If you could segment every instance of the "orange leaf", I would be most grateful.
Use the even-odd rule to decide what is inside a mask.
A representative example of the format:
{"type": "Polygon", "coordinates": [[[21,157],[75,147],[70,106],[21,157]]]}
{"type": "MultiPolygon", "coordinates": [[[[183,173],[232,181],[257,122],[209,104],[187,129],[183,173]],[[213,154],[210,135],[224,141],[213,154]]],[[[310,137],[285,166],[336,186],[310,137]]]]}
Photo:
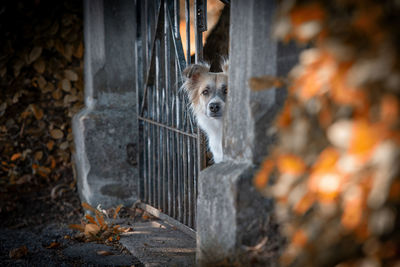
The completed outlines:
{"type": "Polygon", "coordinates": [[[323,173],[328,172],[333,169],[336,164],[336,163],[339,158],[339,153],[336,149],[332,147],[328,147],[323,150],[320,154],[313,167],[312,168],[312,173],[314,174],[319,173],[323,173]]]}
{"type": "Polygon", "coordinates": [[[254,91],[260,91],[269,89],[274,88],[279,88],[284,86],[285,85],[285,81],[281,78],[273,76],[268,75],[264,75],[264,76],[257,77],[253,77],[249,79],[249,84],[250,88],[254,91]]]}
{"type": "Polygon", "coordinates": [[[85,216],[88,221],[93,224],[97,224],[95,220],[91,215],[87,214],[85,216]]]}
{"type": "Polygon", "coordinates": [[[303,214],[313,205],[315,201],[315,197],[313,194],[309,193],[307,193],[297,202],[293,208],[294,212],[295,212],[298,214],[303,214]]]}
{"type": "Polygon", "coordinates": [[[116,219],[117,216],[119,212],[123,205],[121,204],[118,206],[117,206],[116,210],[115,210],[113,218],[116,219]]]}
{"type": "Polygon", "coordinates": [[[354,229],[355,228],[360,224],[362,219],[363,203],[363,196],[362,191],[360,187],[356,187],[352,192],[345,197],[344,202],[344,208],[343,206],[344,211],[341,218],[341,222],[344,227],[350,230],[354,229]]]}
{"type": "Polygon", "coordinates": [[[51,249],[59,247],[61,244],[57,242],[53,242],[48,246],[45,248],[51,249]]]}
{"type": "Polygon", "coordinates": [[[82,232],[84,232],[85,228],[85,226],[81,224],[71,224],[67,226],[71,229],[78,230],[82,232]]]}
{"type": "Polygon", "coordinates": [[[46,145],[49,151],[50,149],[50,152],[53,148],[55,143],[53,140],[50,140],[46,145]]]}
{"type": "Polygon", "coordinates": [[[22,154],[20,153],[16,153],[11,156],[11,161],[14,161],[20,158],[21,158],[22,154]]]}
{"type": "Polygon", "coordinates": [[[105,223],[103,215],[98,212],[96,214],[96,218],[100,227],[102,227],[106,224],[105,223]]]}
{"type": "Polygon", "coordinates": [[[293,104],[291,100],[287,100],[284,107],[279,116],[277,120],[277,124],[279,128],[285,128],[290,125],[291,121],[292,121],[291,114],[293,104]]]}
{"type": "Polygon", "coordinates": [[[86,202],[82,202],[82,204],[81,204],[83,208],[92,212],[95,213],[97,212],[97,210],[87,203],[86,202]]]}
{"type": "Polygon", "coordinates": [[[285,173],[293,175],[302,175],[306,170],[306,166],[303,160],[299,157],[295,155],[291,154],[285,154],[287,155],[282,155],[278,157],[277,164],[278,169],[281,173],[285,173]]]}
{"type": "Polygon", "coordinates": [[[275,165],[273,161],[268,159],[264,161],[262,166],[255,176],[253,182],[256,188],[260,189],[264,188],[267,184],[269,179],[269,176],[273,169],[275,165]]]}
{"type": "Polygon", "coordinates": [[[38,107],[37,105],[33,104],[32,105],[31,103],[30,108],[33,113],[33,114],[37,120],[41,120],[42,119],[44,115],[43,110],[38,107]]]}
{"type": "Polygon", "coordinates": [[[360,120],[355,122],[352,131],[352,136],[350,141],[349,152],[351,154],[353,154],[362,158],[362,160],[367,160],[371,155],[372,151],[381,139],[384,133],[383,133],[381,128],[371,124],[365,120],[360,120]]]}
{"type": "Polygon", "coordinates": [[[302,6],[298,6],[293,9],[290,11],[290,15],[291,21],[293,25],[298,26],[303,23],[305,22],[312,21],[322,21],[325,17],[325,12],[321,6],[320,4],[316,3],[306,5],[302,6]]]}
{"type": "Polygon", "coordinates": [[[380,108],[381,108],[380,112],[381,120],[385,123],[389,125],[391,125],[395,123],[399,118],[399,102],[397,98],[393,95],[391,95],[387,94],[383,96],[381,100],[381,104],[380,108]]]}
{"type": "Polygon", "coordinates": [[[294,234],[292,238],[292,244],[299,247],[303,247],[307,244],[308,240],[308,239],[307,235],[305,231],[301,229],[298,229],[294,234]]]}
{"type": "Polygon", "coordinates": [[[97,235],[100,230],[100,227],[96,224],[88,224],[86,225],[85,226],[85,230],[84,228],[85,235],[89,237],[93,235],[97,235]]]}

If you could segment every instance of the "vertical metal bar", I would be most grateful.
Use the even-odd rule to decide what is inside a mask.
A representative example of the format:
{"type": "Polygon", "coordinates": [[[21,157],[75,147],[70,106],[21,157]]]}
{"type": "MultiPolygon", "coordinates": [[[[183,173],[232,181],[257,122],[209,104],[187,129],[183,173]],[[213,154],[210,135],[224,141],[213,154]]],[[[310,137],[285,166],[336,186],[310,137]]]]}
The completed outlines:
{"type": "MultiPolygon", "coordinates": [[[[165,2],[165,16],[164,35],[165,39],[164,46],[164,52],[165,60],[164,58],[165,77],[164,81],[165,81],[166,110],[165,111],[166,118],[165,123],[170,126],[170,96],[169,98],[171,88],[170,87],[170,61],[171,63],[170,54],[170,42],[171,42],[169,33],[170,29],[168,18],[168,13],[167,2],[165,2]]],[[[166,184],[164,188],[164,202],[165,200],[164,212],[166,212],[170,215],[172,214],[171,209],[171,199],[172,199],[170,183],[172,183],[171,179],[170,150],[169,151],[170,145],[169,131],[167,129],[165,136],[165,143],[166,155],[163,157],[166,162],[164,162],[164,168],[167,164],[167,166],[163,173],[164,173],[164,180],[166,184]]],[[[175,28],[175,36],[179,38],[179,1],[175,0],[174,2],[175,10],[174,8],[175,28]]]]}
{"type": "MultiPolygon", "coordinates": [[[[179,0],[174,0],[174,19],[173,24],[174,22],[173,29],[174,35],[176,39],[180,39],[180,34],[179,30],[180,24],[180,7],[179,0]]],[[[167,7],[166,8],[167,10],[167,7]]],[[[167,19],[167,16],[166,17],[167,19]]]]}
{"type": "Polygon", "coordinates": [[[195,178],[194,176],[193,169],[193,162],[192,158],[194,154],[193,155],[194,152],[192,148],[192,139],[191,137],[187,139],[188,155],[187,153],[188,171],[188,223],[189,227],[193,227],[193,182],[195,178]]]}
{"type": "MultiPolygon", "coordinates": [[[[160,136],[160,127],[156,125],[155,138],[156,142],[155,153],[155,161],[156,175],[154,178],[156,181],[156,186],[155,191],[156,193],[155,204],[157,208],[161,207],[161,168],[160,151],[161,147],[160,136]]],[[[156,74],[155,99],[155,113],[154,120],[160,123],[160,102],[161,80],[161,73],[160,66],[161,68],[160,59],[160,39],[156,39],[155,48],[155,62],[156,66],[155,67],[156,74]]]]}
{"type": "Polygon", "coordinates": [[[188,173],[188,165],[187,154],[188,156],[187,136],[182,136],[182,141],[183,151],[182,155],[183,167],[183,204],[184,208],[183,215],[184,213],[183,222],[184,224],[188,224],[189,205],[188,194],[188,178],[189,180],[188,173]]]}
{"type": "Polygon", "coordinates": [[[190,65],[191,63],[191,59],[190,34],[190,2],[189,0],[185,0],[185,6],[186,32],[186,53],[187,65],[190,65]]]}
{"type": "Polygon", "coordinates": [[[206,12],[206,7],[207,3],[206,0],[194,0],[194,16],[195,38],[195,46],[196,50],[195,55],[195,63],[197,63],[203,60],[203,36],[202,32],[206,31],[207,29],[206,12]]]}

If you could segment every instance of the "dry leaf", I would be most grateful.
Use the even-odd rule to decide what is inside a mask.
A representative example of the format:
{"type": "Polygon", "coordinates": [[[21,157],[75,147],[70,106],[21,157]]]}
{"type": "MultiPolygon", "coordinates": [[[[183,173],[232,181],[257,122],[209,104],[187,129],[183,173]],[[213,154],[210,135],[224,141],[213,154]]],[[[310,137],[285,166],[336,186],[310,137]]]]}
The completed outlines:
{"type": "Polygon", "coordinates": [[[69,143],[70,142],[66,141],[62,143],[61,143],[59,147],[61,150],[65,150],[69,147],[69,143]]]}
{"type": "Polygon", "coordinates": [[[96,213],[96,217],[97,221],[102,228],[106,225],[103,215],[101,214],[97,211],[96,213]]]}
{"type": "Polygon", "coordinates": [[[71,224],[67,226],[71,229],[78,230],[82,232],[86,231],[85,230],[85,226],[80,224],[71,224]]]}
{"type": "Polygon", "coordinates": [[[26,246],[24,245],[18,248],[12,249],[9,253],[9,257],[12,259],[19,259],[27,255],[28,254],[28,250],[26,246]]]}
{"type": "Polygon", "coordinates": [[[296,231],[292,238],[292,244],[299,247],[303,247],[307,244],[308,240],[308,239],[307,235],[305,231],[301,229],[300,229],[296,231]]]}
{"type": "Polygon", "coordinates": [[[104,256],[114,255],[115,254],[109,251],[101,250],[99,251],[97,251],[97,255],[104,256]]]}
{"type": "Polygon", "coordinates": [[[34,158],[36,161],[40,161],[42,159],[43,155],[43,151],[37,151],[36,153],[35,151],[34,158]]]}
{"type": "Polygon", "coordinates": [[[11,156],[11,161],[14,161],[20,158],[21,158],[22,154],[20,153],[16,153],[11,156]]]}
{"type": "Polygon", "coordinates": [[[74,81],[74,82],[78,80],[79,78],[77,74],[72,70],[65,70],[64,72],[65,78],[69,80],[70,81],[74,81]]]}
{"type": "Polygon", "coordinates": [[[81,204],[83,208],[92,212],[96,214],[97,210],[94,208],[89,204],[85,202],[81,202],[83,203],[81,204]]]}
{"type": "Polygon", "coordinates": [[[84,43],[80,42],[73,55],[77,58],[80,59],[83,57],[83,44],[84,43]]]}
{"type": "Polygon", "coordinates": [[[57,242],[53,242],[48,246],[45,248],[50,249],[61,247],[60,246],[61,244],[57,242]]]}
{"type": "Polygon", "coordinates": [[[275,77],[276,76],[264,75],[266,76],[254,77],[250,78],[249,80],[249,84],[250,88],[254,91],[259,91],[274,88],[279,88],[284,86],[285,85],[285,81],[281,78],[275,77]]]}
{"type": "Polygon", "coordinates": [[[42,52],[42,47],[39,47],[37,46],[33,48],[30,53],[27,60],[27,64],[30,64],[35,61],[39,58],[42,52]]]}
{"type": "Polygon", "coordinates": [[[62,139],[64,135],[62,131],[58,129],[54,129],[50,131],[50,134],[52,138],[57,139],[62,139]]]}
{"type": "Polygon", "coordinates": [[[100,227],[96,224],[95,224],[89,223],[91,224],[87,224],[86,223],[84,232],[87,237],[90,237],[94,235],[98,235],[96,234],[100,231],[100,227]]]}
{"type": "Polygon", "coordinates": [[[69,80],[68,79],[64,79],[60,81],[58,85],[59,87],[60,88],[65,91],[68,92],[72,91],[71,90],[71,84],[69,80]]]}
{"type": "Polygon", "coordinates": [[[36,105],[34,104],[30,104],[30,106],[29,106],[33,114],[37,120],[41,120],[42,119],[44,115],[43,110],[36,105]]]}
{"type": "Polygon", "coordinates": [[[295,155],[291,154],[285,154],[287,155],[282,155],[278,157],[277,164],[278,169],[281,173],[285,173],[293,175],[300,175],[304,173],[306,169],[306,166],[303,160],[299,157],[295,155]]]}
{"type": "Polygon", "coordinates": [[[61,90],[59,89],[56,90],[52,92],[52,97],[56,100],[60,100],[62,98],[63,94],[61,90]]]}
{"type": "Polygon", "coordinates": [[[37,73],[38,72],[39,74],[43,74],[45,70],[46,65],[44,60],[40,59],[41,60],[36,61],[33,66],[37,73]]]}
{"type": "Polygon", "coordinates": [[[50,152],[53,148],[55,143],[53,140],[50,140],[46,145],[46,146],[50,152]]]}
{"type": "Polygon", "coordinates": [[[262,166],[255,176],[253,182],[256,188],[261,189],[265,188],[269,180],[269,176],[275,166],[275,164],[272,160],[268,160],[268,159],[264,161],[262,166]]]}
{"type": "Polygon", "coordinates": [[[88,214],[85,215],[85,216],[88,221],[93,224],[98,224],[92,216],[88,214]]]}

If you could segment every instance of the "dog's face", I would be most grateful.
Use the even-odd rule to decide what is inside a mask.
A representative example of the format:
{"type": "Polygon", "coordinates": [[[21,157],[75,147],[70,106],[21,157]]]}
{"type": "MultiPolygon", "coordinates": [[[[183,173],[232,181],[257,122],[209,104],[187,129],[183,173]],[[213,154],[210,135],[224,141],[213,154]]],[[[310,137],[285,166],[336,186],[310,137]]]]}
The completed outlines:
{"type": "Polygon", "coordinates": [[[224,68],[224,72],[214,73],[209,72],[209,68],[207,65],[199,64],[193,64],[186,68],[183,73],[185,80],[183,87],[187,92],[191,102],[191,104],[195,114],[202,114],[213,119],[221,119],[224,113],[225,101],[228,90],[228,81],[227,68],[224,68]]]}

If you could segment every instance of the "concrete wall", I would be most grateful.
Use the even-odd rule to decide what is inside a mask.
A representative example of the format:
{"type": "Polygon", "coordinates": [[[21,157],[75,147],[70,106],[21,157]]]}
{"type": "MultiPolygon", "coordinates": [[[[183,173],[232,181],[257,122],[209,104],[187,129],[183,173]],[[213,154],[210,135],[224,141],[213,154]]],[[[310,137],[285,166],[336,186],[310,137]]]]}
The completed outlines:
{"type": "Polygon", "coordinates": [[[137,200],[137,170],[135,164],[135,146],[137,138],[136,104],[134,54],[134,49],[136,22],[134,1],[126,0],[84,0],[84,43],[85,47],[84,64],[85,100],[85,108],[73,118],[73,129],[76,151],[74,157],[78,183],[78,188],[81,200],[95,206],[101,204],[104,208],[121,204],[128,205],[137,200]]]}

